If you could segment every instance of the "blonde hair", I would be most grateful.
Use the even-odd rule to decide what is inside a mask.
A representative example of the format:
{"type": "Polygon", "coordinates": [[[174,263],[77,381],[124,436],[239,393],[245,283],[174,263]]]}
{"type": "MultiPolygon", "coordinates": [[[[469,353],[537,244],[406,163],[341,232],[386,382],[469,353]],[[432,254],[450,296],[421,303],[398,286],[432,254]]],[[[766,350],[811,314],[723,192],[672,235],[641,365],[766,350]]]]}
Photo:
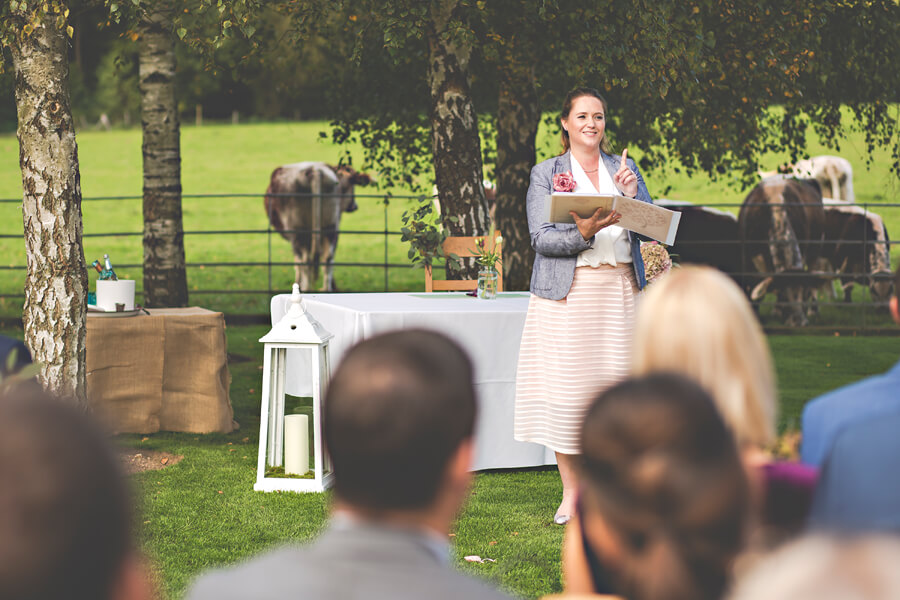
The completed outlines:
{"type": "Polygon", "coordinates": [[[650,287],[640,302],[636,326],[632,371],[636,375],[662,371],[677,372],[694,379],[711,394],[726,423],[733,433],[739,445],[763,447],[772,442],[775,436],[776,398],[774,369],[767,341],[745,295],[733,281],[716,269],[696,266],[676,269],[650,287]]]}

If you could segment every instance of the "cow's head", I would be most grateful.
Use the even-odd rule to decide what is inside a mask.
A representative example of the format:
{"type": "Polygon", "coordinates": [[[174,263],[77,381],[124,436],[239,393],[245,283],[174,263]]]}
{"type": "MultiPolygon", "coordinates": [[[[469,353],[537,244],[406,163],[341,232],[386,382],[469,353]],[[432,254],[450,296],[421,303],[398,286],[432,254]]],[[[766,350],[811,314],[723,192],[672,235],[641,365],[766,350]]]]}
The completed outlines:
{"type": "Polygon", "coordinates": [[[358,206],[355,201],[354,188],[357,185],[369,185],[372,181],[371,177],[365,173],[359,172],[349,165],[341,165],[337,166],[329,165],[337,176],[339,181],[338,190],[342,197],[341,206],[342,211],[347,212],[353,212],[357,210],[358,206]]]}

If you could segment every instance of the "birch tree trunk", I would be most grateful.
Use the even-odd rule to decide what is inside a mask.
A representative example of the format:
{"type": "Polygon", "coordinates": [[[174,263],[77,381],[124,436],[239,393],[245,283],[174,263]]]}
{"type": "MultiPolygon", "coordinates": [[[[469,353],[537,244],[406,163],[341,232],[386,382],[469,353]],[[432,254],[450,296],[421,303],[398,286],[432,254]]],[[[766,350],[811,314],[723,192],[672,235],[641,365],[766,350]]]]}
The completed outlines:
{"type": "Polygon", "coordinates": [[[158,13],[142,22],[139,65],[140,90],[142,99],[143,161],[143,271],[144,305],[154,307],[173,307],[186,306],[188,301],[182,219],[180,165],[180,133],[175,91],[175,67],[174,38],[167,28],[164,13],[158,13]]]}
{"type": "Polygon", "coordinates": [[[503,253],[504,282],[508,290],[528,290],[534,258],[527,221],[526,196],[529,185],[531,168],[535,165],[535,139],[541,115],[536,89],[533,63],[509,62],[506,69],[501,70],[498,105],[497,132],[497,191],[495,211],[497,226],[504,238],[503,253]]]}
{"type": "Polygon", "coordinates": [[[27,270],[23,318],[25,341],[35,361],[41,364],[40,381],[46,389],[86,407],[85,335],[88,280],[82,244],[81,191],[77,147],[70,105],[66,31],[56,26],[54,17],[44,17],[43,22],[11,48],[14,70],[23,194],[23,217],[27,270]]]}
{"type": "MultiPolygon", "coordinates": [[[[429,53],[429,67],[428,72],[431,94],[431,110],[432,148],[436,182],[443,217],[454,216],[458,221],[448,223],[451,234],[464,236],[483,235],[487,232],[489,215],[483,187],[483,175],[480,142],[477,125],[477,116],[470,96],[467,71],[471,47],[454,39],[447,32],[447,26],[459,4],[458,0],[437,0],[432,3],[428,33],[429,53]]],[[[477,278],[477,266],[468,263],[460,273],[448,273],[448,277],[477,278]]]]}

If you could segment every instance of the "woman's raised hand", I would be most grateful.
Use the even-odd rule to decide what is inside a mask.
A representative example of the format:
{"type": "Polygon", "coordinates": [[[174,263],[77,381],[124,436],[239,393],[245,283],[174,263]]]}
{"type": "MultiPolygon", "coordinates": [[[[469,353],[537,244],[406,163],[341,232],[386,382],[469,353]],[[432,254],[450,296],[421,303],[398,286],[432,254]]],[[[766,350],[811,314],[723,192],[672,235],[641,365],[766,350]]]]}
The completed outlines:
{"type": "Polygon", "coordinates": [[[573,211],[569,213],[573,218],[578,229],[584,239],[589,240],[598,232],[608,226],[617,224],[621,218],[621,214],[613,210],[608,214],[604,216],[604,208],[598,208],[592,216],[582,219],[578,214],[573,211]]]}
{"type": "Polygon", "coordinates": [[[634,198],[637,194],[638,188],[637,178],[633,171],[627,166],[627,149],[624,149],[621,158],[620,168],[615,174],[613,178],[614,183],[621,193],[626,196],[634,198]]]}

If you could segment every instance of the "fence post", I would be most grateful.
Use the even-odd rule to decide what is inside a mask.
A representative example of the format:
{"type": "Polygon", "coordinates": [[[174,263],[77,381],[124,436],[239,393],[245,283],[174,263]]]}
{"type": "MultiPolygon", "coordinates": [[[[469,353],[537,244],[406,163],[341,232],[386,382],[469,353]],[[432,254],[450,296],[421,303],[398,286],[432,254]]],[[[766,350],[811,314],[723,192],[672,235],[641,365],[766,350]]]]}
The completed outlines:
{"type": "MultiPolygon", "coordinates": [[[[322,172],[316,168],[311,185],[312,194],[311,199],[311,215],[312,232],[311,239],[312,261],[313,265],[318,265],[321,252],[322,210],[322,172]]],[[[318,277],[318,268],[311,275],[310,285],[313,286],[318,277]]]]}
{"type": "Polygon", "coordinates": [[[389,196],[385,195],[383,202],[384,210],[384,278],[384,291],[387,292],[389,288],[388,259],[388,216],[389,196]]]}

